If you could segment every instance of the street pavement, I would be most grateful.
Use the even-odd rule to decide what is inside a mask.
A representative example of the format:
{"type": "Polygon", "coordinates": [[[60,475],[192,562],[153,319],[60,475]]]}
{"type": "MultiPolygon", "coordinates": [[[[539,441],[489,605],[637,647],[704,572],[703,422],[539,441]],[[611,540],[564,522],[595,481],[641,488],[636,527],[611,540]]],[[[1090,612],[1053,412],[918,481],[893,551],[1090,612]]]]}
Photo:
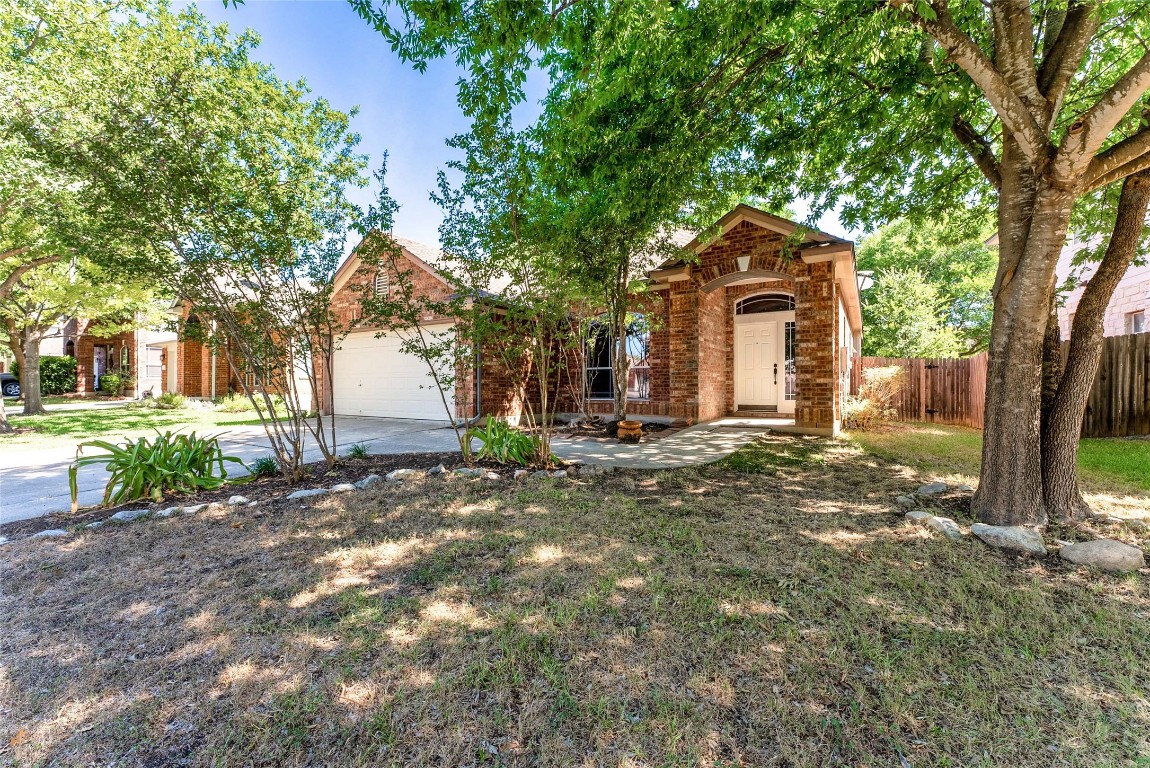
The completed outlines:
{"type": "MultiPolygon", "coordinates": [[[[68,467],[75,458],[75,447],[60,447],[38,450],[14,446],[0,448],[0,524],[69,510],[71,502],[67,476],[68,467]]],[[[378,418],[336,417],[337,438],[343,454],[354,443],[364,443],[372,454],[391,454],[450,451],[459,449],[455,434],[446,422],[378,418]]],[[[271,453],[271,443],[260,425],[218,427],[221,446],[225,454],[235,456],[247,462],[271,453]]],[[[79,506],[95,505],[101,500],[107,477],[107,471],[101,466],[87,466],[78,473],[79,506]]],[[[322,456],[309,435],[305,455],[305,462],[319,461],[322,456]]]]}

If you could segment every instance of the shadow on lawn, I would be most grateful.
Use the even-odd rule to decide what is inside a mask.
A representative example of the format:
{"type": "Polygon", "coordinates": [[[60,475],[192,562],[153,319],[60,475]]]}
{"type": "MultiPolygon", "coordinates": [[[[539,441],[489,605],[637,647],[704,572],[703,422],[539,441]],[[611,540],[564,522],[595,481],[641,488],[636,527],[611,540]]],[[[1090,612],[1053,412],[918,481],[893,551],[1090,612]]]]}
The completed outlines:
{"type": "Polygon", "coordinates": [[[748,450],[718,467],[511,486],[441,478],[323,501],[320,505],[157,521],[85,535],[70,543],[35,542],[5,553],[1,693],[8,716],[0,731],[0,759],[61,763],[292,765],[436,764],[441,765],[766,765],[942,763],[1040,765],[1121,762],[1146,749],[1150,635],[1145,581],[1091,575],[1048,562],[1013,561],[972,542],[951,544],[905,524],[888,502],[919,479],[867,461],[842,445],[786,438],[748,450]]]}

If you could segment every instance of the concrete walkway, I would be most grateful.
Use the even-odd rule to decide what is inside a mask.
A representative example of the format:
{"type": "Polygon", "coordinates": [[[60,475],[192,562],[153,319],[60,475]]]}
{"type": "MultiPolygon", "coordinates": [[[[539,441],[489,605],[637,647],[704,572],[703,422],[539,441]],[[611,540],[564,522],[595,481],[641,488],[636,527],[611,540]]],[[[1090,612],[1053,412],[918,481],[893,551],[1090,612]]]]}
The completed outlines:
{"type": "Polygon", "coordinates": [[[793,427],[793,420],[780,418],[725,418],[692,426],[667,437],[643,442],[637,445],[582,439],[558,439],[553,442],[552,451],[563,459],[620,468],[647,469],[669,469],[711,463],[724,458],[773,428],[793,427]]]}
{"type": "MultiPolygon", "coordinates": [[[[75,457],[75,447],[60,447],[34,451],[15,447],[0,451],[0,524],[69,510],[71,501],[66,470],[75,457]]],[[[445,422],[393,419],[337,417],[336,423],[338,440],[343,454],[355,443],[365,443],[370,453],[387,454],[438,452],[459,450],[455,434],[445,422]]],[[[219,428],[223,452],[248,462],[271,453],[270,442],[259,424],[219,428]]],[[[82,507],[100,503],[107,478],[107,472],[100,466],[90,466],[81,470],[78,477],[80,491],[79,502],[82,507]]],[[[309,436],[305,456],[305,462],[319,461],[322,457],[309,436]]],[[[229,475],[240,468],[228,467],[229,475]]]]}

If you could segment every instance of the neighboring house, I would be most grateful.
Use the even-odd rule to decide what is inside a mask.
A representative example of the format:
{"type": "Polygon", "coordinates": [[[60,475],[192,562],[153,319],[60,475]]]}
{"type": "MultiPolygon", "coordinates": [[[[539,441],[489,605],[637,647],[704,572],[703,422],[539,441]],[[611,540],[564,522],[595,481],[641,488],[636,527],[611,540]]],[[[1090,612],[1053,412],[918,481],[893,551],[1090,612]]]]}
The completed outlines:
{"type": "MultiPolygon", "coordinates": [[[[731,414],[768,414],[793,417],[797,431],[828,435],[838,431],[842,403],[848,390],[851,361],[861,349],[862,326],[853,244],[743,204],[717,222],[718,236],[710,240],[694,238],[685,243],[684,257],[671,259],[650,272],[650,297],[634,311],[646,313],[648,322],[636,324],[626,343],[633,365],[628,381],[628,415],[655,420],[704,421],[731,414]]],[[[421,361],[403,354],[394,335],[377,337],[378,329],[362,328],[350,333],[333,358],[333,392],[320,398],[326,409],[339,415],[442,419],[445,411],[421,361]]],[[[460,377],[451,405],[457,417],[494,416],[515,420],[523,407],[482,357],[477,370],[460,377]]],[[[367,268],[353,253],[336,274],[333,306],[349,320],[358,318],[360,290],[388,290],[390,276],[367,268]]],[[[588,344],[583,373],[593,412],[612,412],[612,343],[600,337],[588,344]]],[[[446,297],[452,290],[436,271],[443,255],[435,248],[395,237],[411,266],[416,290],[446,297]]],[[[450,318],[428,318],[428,327],[435,332],[450,333],[450,318]]],[[[568,398],[558,408],[574,412],[579,406],[568,398]]]]}
{"type": "Polygon", "coordinates": [[[41,356],[73,356],[77,362],[77,393],[84,394],[100,391],[100,377],[113,372],[127,375],[130,383],[123,394],[130,397],[137,397],[149,392],[155,395],[167,390],[164,385],[165,348],[176,343],[176,333],[151,329],[132,329],[108,336],[96,335],[90,332],[93,321],[70,317],[55,326],[41,343],[41,356]]]}
{"type": "MultiPolygon", "coordinates": [[[[1150,332],[1150,264],[1130,266],[1116,288],[1104,314],[1104,336],[1111,336],[1150,332]]],[[[1057,265],[1057,279],[1060,286],[1070,279],[1078,286],[1064,296],[1058,311],[1061,334],[1064,339],[1068,338],[1075,313],[1085,285],[1096,269],[1098,264],[1088,264],[1077,266],[1072,265],[1074,255],[1084,247],[1082,243],[1070,242],[1063,250],[1057,265]]]]}

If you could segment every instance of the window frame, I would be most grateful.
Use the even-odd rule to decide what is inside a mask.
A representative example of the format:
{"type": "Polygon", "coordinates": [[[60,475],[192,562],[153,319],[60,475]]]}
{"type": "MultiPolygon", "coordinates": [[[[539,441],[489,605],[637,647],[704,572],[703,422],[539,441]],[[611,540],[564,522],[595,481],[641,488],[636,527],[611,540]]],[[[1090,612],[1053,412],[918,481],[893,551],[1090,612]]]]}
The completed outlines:
{"type": "MultiPolygon", "coordinates": [[[[597,319],[590,326],[590,330],[584,343],[584,377],[586,397],[589,401],[604,402],[614,402],[614,358],[617,347],[616,340],[607,334],[607,323],[597,319]],[[600,337],[606,345],[606,355],[607,365],[589,365],[593,355],[592,346],[600,337]],[[609,384],[609,394],[594,393],[591,385],[592,373],[605,373],[609,384]]],[[[641,313],[629,313],[636,319],[628,323],[628,342],[625,346],[630,347],[630,339],[646,337],[646,342],[637,361],[630,364],[628,370],[629,378],[626,398],[628,402],[649,402],[651,398],[650,393],[650,365],[651,331],[645,315],[641,313]],[[642,395],[643,387],[638,387],[634,396],[630,384],[630,377],[635,374],[646,374],[646,394],[642,395]],[[637,319],[642,321],[641,331],[633,331],[637,319]]]]}
{"type": "Polygon", "coordinates": [[[1146,309],[1139,309],[1125,314],[1125,333],[1128,335],[1138,334],[1147,332],[1146,309]],[[1135,328],[1138,324],[1142,328],[1135,328]]]}

